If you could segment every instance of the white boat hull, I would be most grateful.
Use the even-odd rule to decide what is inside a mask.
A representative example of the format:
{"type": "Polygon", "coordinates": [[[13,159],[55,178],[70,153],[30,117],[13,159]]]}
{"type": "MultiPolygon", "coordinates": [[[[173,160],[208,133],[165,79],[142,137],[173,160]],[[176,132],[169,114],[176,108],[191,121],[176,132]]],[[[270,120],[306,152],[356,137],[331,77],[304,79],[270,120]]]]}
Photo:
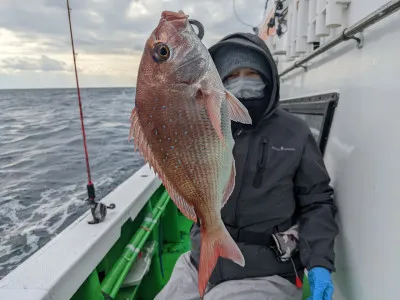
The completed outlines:
{"type": "MultiPolygon", "coordinates": [[[[364,31],[364,48],[358,49],[356,41],[352,40],[346,41],[317,57],[307,64],[307,71],[299,68],[283,76],[281,86],[281,98],[296,98],[310,94],[321,94],[334,90],[340,94],[333,120],[325,153],[325,160],[336,193],[335,200],[339,209],[338,221],[340,226],[340,234],[336,242],[336,264],[337,270],[334,274],[335,288],[334,300],[358,300],[397,299],[400,258],[400,236],[397,231],[400,226],[399,180],[400,176],[400,117],[400,13],[397,12],[364,31]]],[[[353,0],[344,16],[345,23],[350,26],[387,2],[383,0],[353,0]]],[[[285,56],[280,56],[278,65],[280,72],[292,65],[295,61],[285,61],[285,56]]],[[[345,28],[341,27],[334,31],[339,33],[345,28]]]]}

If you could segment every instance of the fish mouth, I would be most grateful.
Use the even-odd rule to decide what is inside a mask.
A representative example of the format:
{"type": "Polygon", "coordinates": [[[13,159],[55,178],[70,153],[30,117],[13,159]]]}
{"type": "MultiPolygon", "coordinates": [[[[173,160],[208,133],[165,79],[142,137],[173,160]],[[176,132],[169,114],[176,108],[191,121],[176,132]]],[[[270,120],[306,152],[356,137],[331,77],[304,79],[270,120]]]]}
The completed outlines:
{"type": "Polygon", "coordinates": [[[163,11],[161,15],[161,18],[166,20],[169,21],[185,21],[187,20],[189,16],[185,14],[181,9],[179,12],[167,11],[163,11]]]}
{"type": "Polygon", "coordinates": [[[161,20],[172,23],[175,27],[179,27],[181,29],[187,25],[187,23],[189,23],[193,26],[197,27],[198,31],[198,36],[201,41],[204,35],[204,27],[199,21],[191,19],[189,19],[189,15],[186,15],[181,9],[179,12],[167,11],[163,11],[161,15],[161,20]]]}
{"type": "Polygon", "coordinates": [[[181,9],[179,12],[167,11],[163,11],[161,15],[161,23],[165,22],[166,23],[173,27],[177,32],[184,30],[187,26],[188,22],[188,18],[189,16],[185,14],[181,9]]]}

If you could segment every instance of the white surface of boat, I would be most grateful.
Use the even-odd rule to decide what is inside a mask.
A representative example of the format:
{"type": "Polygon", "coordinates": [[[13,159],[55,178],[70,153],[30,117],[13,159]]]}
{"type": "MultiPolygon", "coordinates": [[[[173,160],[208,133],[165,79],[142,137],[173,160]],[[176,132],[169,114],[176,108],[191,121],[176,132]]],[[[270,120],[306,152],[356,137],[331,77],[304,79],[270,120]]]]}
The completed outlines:
{"type": "MultiPolygon", "coordinates": [[[[334,275],[335,287],[334,300],[349,300],[398,299],[398,286],[400,259],[400,237],[396,230],[400,227],[399,179],[400,175],[400,120],[398,116],[400,109],[400,13],[397,11],[362,32],[363,42],[362,48],[358,48],[355,40],[344,41],[333,48],[305,63],[306,69],[300,67],[281,77],[281,99],[289,99],[321,95],[333,90],[339,94],[324,155],[326,164],[336,193],[335,200],[339,208],[338,221],[340,225],[340,233],[336,242],[336,261],[337,271],[334,275]]],[[[300,21],[285,33],[281,39],[270,35],[266,42],[275,53],[286,53],[275,56],[280,73],[311,53],[313,46],[304,42],[319,40],[322,45],[334,39],[346,28],[351,26],[384,5],[398,5],[400,1],[374,0],[353,0],[349,1],[319,0],[287,0],[285,6],[289,5],[289,14],[293,15],[289,23],[297,18],[292,14],[301,15],[304,24],[300,21]],[[322,18],[327,22],[328,18],[321,9],[331,7],[331,24],[341,25],[335,28],[323,28],[319,31],[330,35],[319,39],[315,37],[315,25],[312,20],[322,18]],[[320,5],[321,13],[311,10],[311,17],[303,6],[320,5]],[[296,49],[308,51],[304,53],[296,53],[296,49]],[[338,15],[332,17],[332,11],[338,15]]],[[[270,10],[275,6],[271,3],[270,10]]]]}

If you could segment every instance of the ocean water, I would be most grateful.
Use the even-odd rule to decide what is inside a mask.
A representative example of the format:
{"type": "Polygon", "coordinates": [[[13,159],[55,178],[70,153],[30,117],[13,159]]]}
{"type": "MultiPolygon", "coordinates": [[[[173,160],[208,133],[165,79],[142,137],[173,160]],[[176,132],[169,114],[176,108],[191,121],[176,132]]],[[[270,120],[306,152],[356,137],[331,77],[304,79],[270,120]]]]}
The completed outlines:
{"type": "MultiPolygon", "coordinates": [[[[2,278],[85,212],[89,209],[85,203],[87,178],[76,89],[49,89],[47,90],[0,90],[0,278],[2,278]]],[[[134,103],[135,90],[131,88],[115,88],[111,89],[81,89],[90,164],[93,181],[95,185],[97,199],[101,199],[145,164],[142,159],[133,149],[133,142],[128,140],[130,124],[129,119],[134,103]]]]}

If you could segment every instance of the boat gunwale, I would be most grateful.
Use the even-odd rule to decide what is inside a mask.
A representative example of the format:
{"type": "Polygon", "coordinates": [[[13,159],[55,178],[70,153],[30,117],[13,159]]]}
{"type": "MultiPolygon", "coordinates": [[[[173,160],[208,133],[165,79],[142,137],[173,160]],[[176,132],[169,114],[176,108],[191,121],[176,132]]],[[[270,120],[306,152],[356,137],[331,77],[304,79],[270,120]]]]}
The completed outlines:
{"type": "Polygon", "coordinates": [[[59,300],[70,299],[76,291],[101,261],[120,237],[122,225],[129,219],[134,220],[157,189],[161,186],[161,182],[157,176],[146,164],[101,200],[103,204],[116,203],[116,208],[108,212],[107,216],[103,222],[93,225],[88,224],[92,217],[89,210],[85,213],[16,268],[0,280],[0,299],[25,299],[34,300],[55,299],[59,300]]]}

